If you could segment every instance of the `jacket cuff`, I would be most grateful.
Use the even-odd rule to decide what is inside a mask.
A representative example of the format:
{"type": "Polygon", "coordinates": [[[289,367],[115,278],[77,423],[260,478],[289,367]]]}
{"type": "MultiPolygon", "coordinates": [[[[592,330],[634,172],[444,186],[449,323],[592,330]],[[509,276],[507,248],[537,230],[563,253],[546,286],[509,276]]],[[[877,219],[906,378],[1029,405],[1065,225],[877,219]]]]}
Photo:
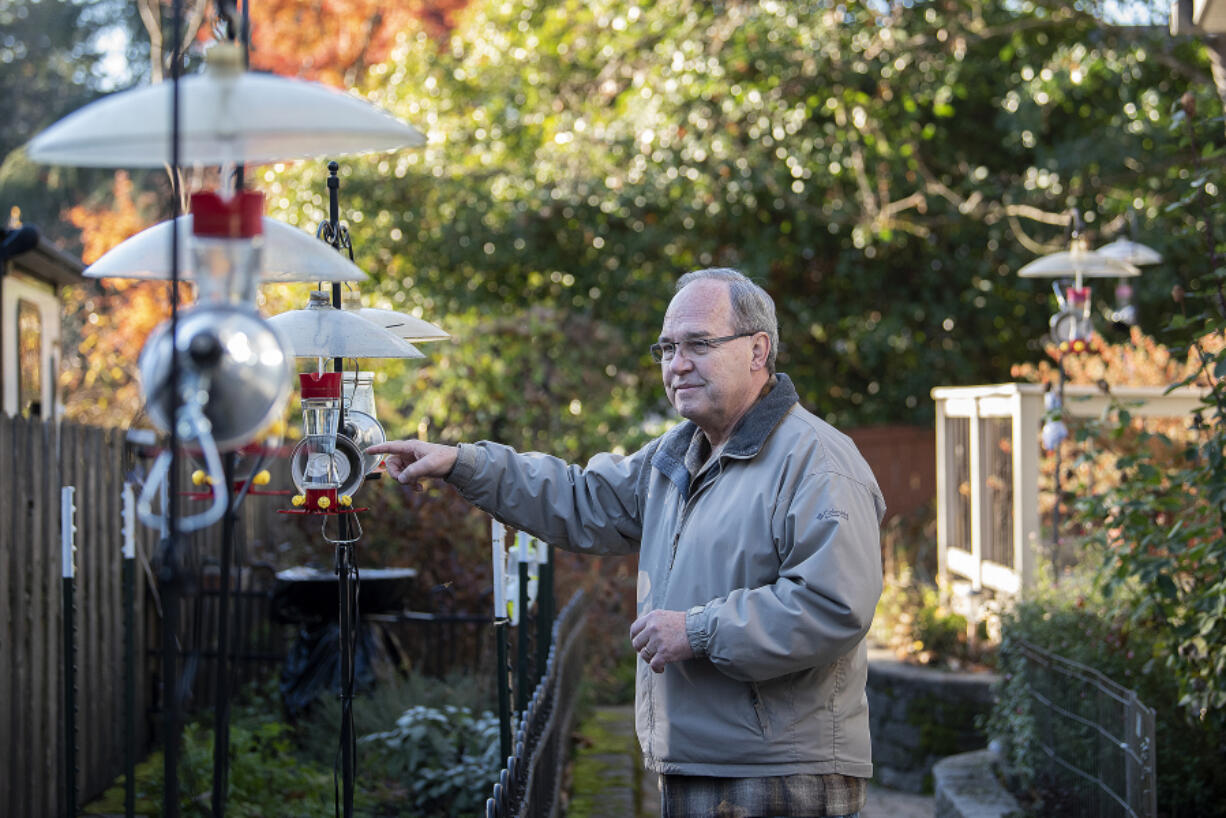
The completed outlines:
{"type": "Polygon", "coordinates": [[[709,635],[707,609],[705,605],[698,605],[689,609],[686,613],[686,634],[695,658],[707,658],[709,635]]]}
{"type": "Polygon", "coordinates": [[[477,449],[474,445],[461,443],[457,445],[457,454],[456,459],[450,471],[445,477],[445,481],[461,489],[471,480],[477,469],[477,449]]]}

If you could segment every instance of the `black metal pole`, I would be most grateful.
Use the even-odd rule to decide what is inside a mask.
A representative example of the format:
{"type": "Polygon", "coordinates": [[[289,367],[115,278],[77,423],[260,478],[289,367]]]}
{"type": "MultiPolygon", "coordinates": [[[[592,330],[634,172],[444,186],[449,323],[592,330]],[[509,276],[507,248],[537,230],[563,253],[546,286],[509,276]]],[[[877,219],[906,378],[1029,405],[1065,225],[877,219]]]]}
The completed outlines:
{"type": "MultiPolygon", "coordinates": [[[[340,670],[342,783],[343,787],[343,815],[347,818],[353,815],[355,766],[353,714],[352,710],[354,673],[353,660],[352,604],[350,578],[352,574],[351,551],[348,545],[338,544],[336,548],[336,569],[338,578],[339,634],[340,670]]],[[[341,540],[347,536],[345,521],[346,515],[340,514],[341,540]]]]}
{"type": "Polygon", "coordinates": [[[63,487],[61,495],[62,581],[62,608],[64,673],[63,694],[64,698],[65,798],[65,815],[69,818],[75,818],[77,811],[77,758],[76,727],[77,707],[76,703],[75,600],[75,569],[73,553],[75,526],[74,487],[63,487]]]}
{"type": "MultiPolygon", "coordinates": [[[[214,743],[212,793],[212,813],[215,818],[224,818],[228,788],[228,765],[230,710],[230,658],[229,651],[231,572],[233,557],[237,510],[233,502],[228,500],[222,523],[220,578],[217,619],[218,634],[217,655],[215,667],[214,743]]],[[[228,491],[233,483],[237,456],[231,452],[224,455],[223,466],[224,486],[213,486],[214,491],[228,491]]]]}
{"type": "MultiPolygon", "coordinates": [[[[161,644],[162,657],[164,781],[163,796],[163,818],[179,818],[178,768],[181,731],[177,652],[180,595],[179,582],[180,539],[178,530],[179,480],[178,430],[180,375],[177,351],[179,280],[179,230],[171,230],[171,346],[170,385],[171,405],[168,443],[171,459],[168,475],[168,491],[163,510],[166,520],[166,531],[159,548],[161,558],[158,582],[164,605],[164,613],[161,644]]],[[[171,76],[172,80],[171,153],[172,220],[178,217],[180,209],[180,136],[181,96],[180,91],[183,0],[172,0],[172,45],[171,76]]]]}
{"type": "Polygon", "coordinates": [[[135,724],[135,691],[136,677],[134,639],[135,601],[135,562],[134,553],[129,554],[126,546],[122,567],[123,620],[124,634],[124,741],[125,818],[135,818],[135,759],[136,753],[135,724]]]}
{"type": "Polygon", "coordinates": [[[65,675],[64,679],[65,727],[65,741],[66,815],[70,818],[75,818],[77,811],[76,709],[75,688],[75,601],[74,580],[66,575],[62,580],[64,628],[65,675]]]}
{"type": "MultiPolygon", "coordinates": [[[[356,626],[355,591],[353,586],[354,558],[352,544],[347,541],[352,537],[349,516],[341,512],[338,516],[339,541],[336,550],[336,567],[338,582],[339,628],[339,647],[341,663],[341,736],[343,811],[344,818],[352,818],[354,805],[355,761],[356,746],[353,721],[354,671],[354,631],[356,626]]],[[[339,164],[331,160],[328,164],[329,218],[333,247],[341,250],[339,215],[339,164]]],[[[342,398],[339,409],[338,430],[344,428],[343,372],[344,360],[339,357],[334,360],[334,370],[342,375],[342,398]]],[[[341,283],[333,282],[331,290],[333,308],[341,309],[342,304],[341,283]]]]}
{"type": "Polygon", "coordinates": [[[516,633],[517,655],[516,680],[516,692],[517,710],[521,715],[526,712],[529,700],[529,677],[530,671],[529,654],[528,597],[528,565],[524,558],[522,542],[518,554],[518,598],[516,602],[518,617],[518,627],[516,633]]]}
{"type": "Polygon", "coordinates": [[[512,740],[510,702],[511,696],[511,669],[509,663],[508,634],[509,621],[504,617],[495,620],[494,626],[497,646],[497,660],[496,675],[500,722],[500,757],[505,765],[512,752],[512,740]]]}
{"type": "Polygon", "coordinates": [[[180,626],[181,580],[174,562],[179,559],[178,533],[171,531],[162,541],[159,549],[161,553],[158,587],[162,597],[164,614],[161,638],[162,672],[164,771],[163,815],[169,818],[177,818],[179,811],[178,765],[181,725],[179,691],[177,634],[180,626]]]}
{"type": "Polygon", "coordinates": [[[549,633],[552,627],[549,614],[547,576],[551,566],[544,558],[544,554],[547,547],[543,542],[538,542],[536,547],[541,549],[541,557],[537,559],[538,580],[536,620],[536,679],[538,684],[544,676],[548,659],[549,645],[549,633]]]}

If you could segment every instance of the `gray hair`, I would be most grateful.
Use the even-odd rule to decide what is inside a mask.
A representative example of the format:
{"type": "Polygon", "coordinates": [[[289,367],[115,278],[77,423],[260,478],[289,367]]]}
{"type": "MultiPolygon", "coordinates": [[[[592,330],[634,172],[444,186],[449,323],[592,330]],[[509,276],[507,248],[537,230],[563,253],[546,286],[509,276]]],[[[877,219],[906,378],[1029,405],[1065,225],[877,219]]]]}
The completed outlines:
{"type": "Polygon", "coordinates": [[[773,299],[765,290],[739,271],[731,268],[707,268],[686,273],[678,279],[674,292],[679,292],[690,283],[701,280],[716,280],[728,283],[733,317],[733,329],[735,333],[765,332],[769,336],[770,348],[766,364],[768,373],[772,376],[776,373],[776,361],[779,342],[778,324],[773,299]]]}

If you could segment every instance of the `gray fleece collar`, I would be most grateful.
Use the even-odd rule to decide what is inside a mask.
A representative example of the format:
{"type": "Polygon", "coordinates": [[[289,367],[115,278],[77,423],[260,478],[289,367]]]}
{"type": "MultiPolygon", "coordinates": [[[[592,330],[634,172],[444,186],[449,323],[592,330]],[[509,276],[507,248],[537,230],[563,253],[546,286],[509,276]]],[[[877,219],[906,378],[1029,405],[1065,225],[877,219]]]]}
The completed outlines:
{"type": "MultiPolygon", "coordinates": [[[[722,453],[722,457],[750,458],[757,454],[773,430],[798,400],[797,392],[789,377],[782,373],[776,373],[777,382],[770,392],[751,407],[735,428],[722,453]]],[[[689,494],[690,473],[685,464],[686,453],[699,429],[694,422],[686,420],[666,433],[652,459],[652,465],[678,487],[684,498],[689,494]]]]}

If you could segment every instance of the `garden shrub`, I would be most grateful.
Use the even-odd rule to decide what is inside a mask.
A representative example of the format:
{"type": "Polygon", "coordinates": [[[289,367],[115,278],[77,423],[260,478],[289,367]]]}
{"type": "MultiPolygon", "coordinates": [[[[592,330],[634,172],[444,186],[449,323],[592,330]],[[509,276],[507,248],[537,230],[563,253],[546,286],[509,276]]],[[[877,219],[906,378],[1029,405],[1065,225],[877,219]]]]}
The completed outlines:
{"type": "Polygon", "coordinates": [[[995,663],[995,644],[989,639],[986,619],[978,623],[975,642],[970,641],[966,617],[951,610],[947,603],[952,593],[950,588],[938,580],[934,582],[916,578],[910,566],[902,562],[893,574],[887,574],[871,627],[870,636],[875,643],[893,650],[900,660],[917,664],[956,668],[990,666],[995,663]]]}
{"type": "Polygon", "coordinates": [[[500,755],[499,718],[488,710],[475,715],[471,708],[449,705],[439,708],[416,705],[405,710],[392,729],[366,735],[359,739],[359,745],[370,749],[374,756],[367,762],[379,766],[385,775],[403,784],[408,789],[404,805],[420,816],[475,814],[487,799],[503,765],[500,755]]]}
{"type": "Polygon", "coordinates": [[[923,595],[926,603],[917,612],[914,630],[915,639],[927,649],[940,656],[947,656],[966,651],[967,635],[967,619],[963,616],[953,612],[941,605],[935,588],[926,588],[923,595]]]}
{"type": "MultiPolygon", "coordinates": [[[[257,722],[250,718],[240,717],[231,722],[229,738],[229,761],[226,815],[238,818],[263,818],[267,816],[290,815],[303,818],[329,818],[336,814],[332,767],[301,759],[296,752],[291,727],[282,721],[257,722]]],[[[179,811],[182,816],[212,816],[212,792],[214,737],[211,722],[200,721],[187,725],[182,734],[179,770],[179,811]]],[[[135,769],[137,810],[141,815],[157,810],[162,803],[165,784],[163,755],[160,749],[140,763],[135,769]]],[[[122,814],[124,807],[124,783],[121,775],[112,787],[84,810],[86,814],[122,814]]],[[[354,804],[361,815],[372,815],[373,804],[369,796],[359,792],[354,804]]]]}
{"type": "MultiPolygon", "coordinates": [[[[501,766],[497,717],[486,711],[497,701],[492,678],[453,674],[439,680],[418,675],[381,682],[374,690],[353,699],[354,734],[361,737],[357,750],[357,790],[368,793],[377,804],[381,815],[443,816],[457,814],[474,814],[491,794],[501,766]]],[[[337,699],[323,696],[295,726],[298,755],[307,763],[333,766],[339,750],[341,707],[337,699]]]]}
{"type": "MultiPolygon", "coordinates": [[[[1142,595],[1117,593],[1109,598],[1099,591],[1091,569],[1046,587],[1004,614],[998,685],[993,709],[983,728],[987,734],[1003,744],[1002,771],[1011,790],[1032,807],[1054,807],[1061,794],[1043,788],[1040,774],[1045,758],[1037,742],[1040,725],[1032,708],[1023,658],[1016,646],[1021,639],[1063,657],[1093,668],[1116,683],[1136,691],[1143,703],[1156,710],[1158,801],[1162,814],[1172,816],[1226,816],[1226,757],[1222,755],[1221,734],[1214,720],[1189,719],[1180,702],[1179,681],[1163,668],[1170,635],[1161,627],[1135,621],[1131,614],[1142,602],[1142,595]]],[[[1098,560],[1091,548],[1085,564],[1092,567],[1098,560]]]]}

